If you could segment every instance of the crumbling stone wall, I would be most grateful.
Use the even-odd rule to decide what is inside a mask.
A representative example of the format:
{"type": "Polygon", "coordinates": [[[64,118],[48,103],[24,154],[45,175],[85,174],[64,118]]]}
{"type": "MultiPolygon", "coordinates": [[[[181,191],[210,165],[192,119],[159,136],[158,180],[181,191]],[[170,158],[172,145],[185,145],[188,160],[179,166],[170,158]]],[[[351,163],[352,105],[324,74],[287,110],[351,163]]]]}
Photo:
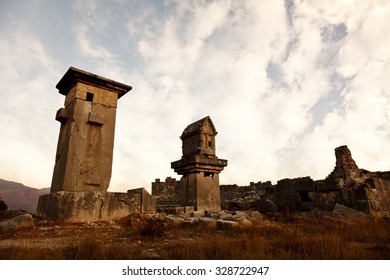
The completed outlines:
{"type": "Polygon", "coordinates": [[[156,205],[157,209],[160,209],[168,207],[175,207],[180,205],[182,193],[180,186],[180,181],[170,177],[167,177],[163,183],[160,179],[156,179],[155,182],[152,182],[152,194],[156,201],[156,205]]]}
{"type": "Polygon", "coordinates": [[[248,186],[240,187],[236,185],[221,185],[221,193],[222,209],[235,210],[252,210],[277,209],[274,207],[263,207],[264,203],[271,201],[276,204],[278,210],[282,210],[288,208],[295,211],[309,211],[316,208],[323,210],[331,211],[335,208],[336,204],[341,204],[363,212],[368,214],[381,216],[390,217],[390,172],[371,172],[363,169],[359,169],[352,157],[351,153],[347,146],[342,146],[335,149],[336,165],[333,171],[324,180],[314,180],[309,177],[305,177],[279,180],[275,186],[269,182],[263,183],[252,183],[248,186]]]}

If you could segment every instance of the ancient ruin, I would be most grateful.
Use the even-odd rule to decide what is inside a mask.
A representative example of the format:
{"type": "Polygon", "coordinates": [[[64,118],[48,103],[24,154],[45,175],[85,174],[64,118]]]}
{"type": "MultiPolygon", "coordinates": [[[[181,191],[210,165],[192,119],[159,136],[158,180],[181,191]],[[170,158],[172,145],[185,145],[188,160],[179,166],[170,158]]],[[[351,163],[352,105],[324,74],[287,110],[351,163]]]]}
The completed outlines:
{"type": "Polygon", "coordinates": [[[130,86],[72,67],[65,74],[56,86],[60,94],[65,95],[65,107],[57,111],[56,118],[61,124],[51,188],[51,194],[40,197],[37,211],[38,215],[52,220],[77,222],[106,220],[119,218],[134,212],[154,211],[153,200],[142,191],[135,191],[127,193],[111,193],[107,192],[111,178],[114,140],[116,111],[118,99],[131,90],[130,86]]]}
{"type": "Polygon", "coordinates": [[[180,201],[179,205],[184,206],[193,206],[196,211],[204,211],[217,212],[221,210],[219,180],[219,174],[227,165],[227,160],[219,159],[216,155],[216,146],[215,137],[217,133],[211,118],[208,116],[187,126],[180,137],[182,141],[182,159],[171,163],[171,167],[183,177],[180,180],[180,201]]]}
{"type": "Polygon", "coordinates": [[[192,214],[201,215],[219,212],[223,210],[247,210],[263,212],[288,211],[311,211],[317,209],[321,211],[337,211],[340,217],[350,212],[359,217],[374,216],[390,217],[390,172],[372,172],[358,168],[347,146],[341,146],[335,149],[336,165],[333,171],[323,180],[314,180],[308,177],[279,180],[274,186],[270,181],[253,183],[248,186],[240,187],[236,185],[219,185],[219,174],[227,165],[227,161],[216,156],[216,129],[209,115],[187,126],[180,137],[182,141],[182,156],[180,160],[172,162],[171,166],[181,177],[180,181],[169,177],[163,182],[158,179],[152,183],[152,196],[143,188],[130,190],[126,193],[117,193],[107,192],[110,182],[112,167],[116,111],[118,100],[131,90],[130,86],[71,67],[56,86],[60,94],[65,95],[65,107],[57,111],[56,118],[61,124],[50,194],[41,196],[38,203],[37,215],[44,218],[61,222],[92,222],[118,219],[133,213],[156,213],[156,203],[158,211],[192,214]]]}
{"type": "MultiPolygon", "coordinates": [[[[252,181],[249,186],[225,185],[220,185],[221,201],[221,209],[234,211],[241,210],[256,210],[262,212],[289,211],[311,211],[316,209],[322,211],[334,211],[339,204],[356,210],[371,216],[390,217],[390,172],[372,172],[358,168],[347,146],[341,146],[335,149],[336,165],[333,171],[323,180],[314,180],[308,177],[279,180],[274,186],[270,181],[253,183],[252,181]]],[[[164,182],[158,179],[152,183],[152,195],[156,198],[157,210],[181,204],[179,195],[182,190],[178,180],[168,177],[164,182]]]]}
{"type": "Polygon", "coordinates": [[[56,86],[60,94],[65,95],[65,107],[58,110],[55,119],[61,123],[60,133],[58,141],[55,164],[51,188],[51,192],[66,191],[107,191],[111,177],[113,153],[116,110],[118,99],[131,90],[131,86],[123,84],[71,67],[56,86]]]}

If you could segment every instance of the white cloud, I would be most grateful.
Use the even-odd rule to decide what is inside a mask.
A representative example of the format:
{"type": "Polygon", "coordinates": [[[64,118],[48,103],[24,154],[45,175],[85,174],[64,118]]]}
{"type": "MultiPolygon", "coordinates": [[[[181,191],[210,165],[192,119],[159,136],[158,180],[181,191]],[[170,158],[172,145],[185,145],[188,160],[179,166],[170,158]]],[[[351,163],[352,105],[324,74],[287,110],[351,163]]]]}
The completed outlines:
{"type": "Polygon", "coordinates": [[[0,116],[0,122],[2,130],[2,136],[0,140],[0,161],[2,165],[0,172],[0,178],[16,180],[38,187],[49,187],[51,179],[51,173],[55,151],[56,133],[57,126],[52,122],[58,103],[55,99],[55,93],[54,86],[58,73],[55,60],[50,57],[41,41],[22,27],[12,32],[3,32],[0,41],[0,58],[2,62],[0,66],[1,75],[0,80],[3,90],[1,96],[3,100],[0,116]]]}
{"type": "MultiPolygon", "coordinates": [[[[245,184],[250,181],[269,180],[309,175],[316,178],[323,178],[332,170],[334,162],[333,148],[343,144],[349,145],[359,165],[369,169],[388,169],[389,111],[389,54],[387,47],[390,43],[388,32],[389,4],[385,1],[302,1],[249,1],[181,1],[147,2],[143,1],[106,3],[93,1],[74,1],[71,27],[75,35],[68,45],[73,53],[73,59],[61,61],[64,70],[71,65],[133,86],[133,91],[119,100],[111,190],[123,190],[133,187],[148,186],[157,177],[175,176],[169,163],[181,157],[180,133],[188,124],[207,115],[211,116],[219,133],[217,137],[217,155],[230,161],[221,176],[221,182],[245,184]]],[[[11,117],[14,129],[7,130],[15,137],[31,135],[51,145],[49,154],[54,154],[59,125],[53,120],[53,112],[62,106],[63,100],[53,87],[63,73],[56,72],[58,61],[54,61],[48,53],[47,44],[35,34],[15,32],[14,36],[8,34],[0,40],[1,58],[4,62],[2,82],[11,94],[4,95],[9,115],[2,115],[1,121],[6,124],[11,117]],[[37,129],[29,129],[24,120],[28,114],[36,127],[47,127],[49,134],[40,137],[37,129]],[[31,99],[31,88],[49,113],[40,112],[36,107],[29,109],[36,101],[31,99]],[[23,85],[14,86],[15,81],[26,80],[23,85]],[[50,99],[43,100],[50,91],[50,99]]],[[[14,141],[19,146],[23,140],[14,141]]],[[[47,172],[51,176],[52,167],[47,172]]]]}

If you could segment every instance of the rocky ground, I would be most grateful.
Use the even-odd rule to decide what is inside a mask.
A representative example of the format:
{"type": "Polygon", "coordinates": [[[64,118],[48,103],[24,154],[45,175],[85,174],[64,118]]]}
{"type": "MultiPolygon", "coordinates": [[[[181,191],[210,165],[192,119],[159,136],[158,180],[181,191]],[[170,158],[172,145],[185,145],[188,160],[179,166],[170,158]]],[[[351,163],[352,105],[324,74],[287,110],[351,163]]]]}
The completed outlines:
{"type": "Polygon", "coordinates": [[[264,216],[258,212],[238,212],[223,212],[205,217],[198,217],[193,214],[168,215],[164,214],[144,215],[136,215],[114,222],[102,222],[86,224],[69,224],[63,225],[35,218],[30,213],[9,213],[0,215],[0,259],[390,259],[390,222],[383,220],[344,221],[328,215],[280,215],[264,216]],[[11,222],[13,218],[22,216],[20,226],[15,226],[16,222],[11,222]]]}

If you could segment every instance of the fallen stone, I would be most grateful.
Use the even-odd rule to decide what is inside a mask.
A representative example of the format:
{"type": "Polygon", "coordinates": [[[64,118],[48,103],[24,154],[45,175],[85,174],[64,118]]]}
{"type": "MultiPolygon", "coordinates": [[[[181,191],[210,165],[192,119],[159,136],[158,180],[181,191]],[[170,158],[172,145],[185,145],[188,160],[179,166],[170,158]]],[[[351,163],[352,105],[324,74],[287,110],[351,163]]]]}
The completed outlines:
{"type": "Polygon", "coordinates": [[[215,229],[217,224],[217,220],[210,218],[202,218],[198,220],[200,225],[208,228],[215,229]]]}
{"type": "Polygon", "coordinates": [[[192,206],[185,206],[184,208],[184,212],[188,214],[190,214],[194,213],[194,207],[192,206]]]}
{"type": "Polygon", "coordinates": [[[268,199],[266,199],[258,201],[257,206],[257,210],[264,213],[269,212],[274,212],[278,211],[278,207],[277,206],[274,202],[268,199]]]}
{"type": "Polygon", "coordinates": [[[34,228],[34,223],[33,218],[31,214],[28,213],[0,222],[0,232],[4,232],[21,230],[34,228]]]}
{"type": "Polygon", "coordinates": [[[230,214],[224,214],[220,216],[220,219],[230,221],[234,221],[234,217],[233,215],[229,213],[230,214]]]}
{"type": "Polygon", "coordinates": [[[194,211],[192,215],[193,215],[193,217],[197,218],[204,217],[205,215],[205,211],[199,210],[198,211],[194,211]]]}
{"type": "Polygon", "coordinates": [[[216,228],[219,229],[225,230],[228,229],[237,228],[241,225],[237,222],[224,220],[218,220],[216,224],[216,228]]]}
{"type": "Polygon", "coordinates": [[[248,219],[244,218],[243,220],[239,221],[240,226],[245,227],[250,227],[252,226],[252,222],[248,219]]]}
{"type": "Polygon", "coordinates": [[[243,211],[236,211],[235,214],[235,216],[240,217],[247,217],[248,213],[249,212],[243,211]]]}
{"type": "Polygon", "coordinates": [[[252,222],[255,221],[259,221],[263,220],[263,216],[260,212],[256,211],[253,211],[250,216],[250,218],[252,222]]]}
{"type": "Polygon", "coordinates": [[[182,227],[188,227],[190,228],[198,224],[199,224],[199,220],[198,219],[194,219],[192,218],[188,220],[186,220],[182,223],[182,227]]]}
{"type": "Polygon", "coordinates": [[[164,216],[163,222],[164,222],[169,225],[172,226],[176,225],[177,224],[176,221],[177,217],[171,216],[166,216],[165,218],[164,216]]]}
{"type": "Polygon", "coordinates": [[[332,216],[339,219],[346,220],[361,220],[368,219],[368,216],[362,212],[356,210],[343,205],[337,203],[333,211],[332,216]]]}
{"type": "Polygon", "coordinates": [[[184,214],[185,213],[184,208],[185,207],[176,207],[176,211],[175,209],[176,214],[181,215],[179,214],[184,214]]]}

